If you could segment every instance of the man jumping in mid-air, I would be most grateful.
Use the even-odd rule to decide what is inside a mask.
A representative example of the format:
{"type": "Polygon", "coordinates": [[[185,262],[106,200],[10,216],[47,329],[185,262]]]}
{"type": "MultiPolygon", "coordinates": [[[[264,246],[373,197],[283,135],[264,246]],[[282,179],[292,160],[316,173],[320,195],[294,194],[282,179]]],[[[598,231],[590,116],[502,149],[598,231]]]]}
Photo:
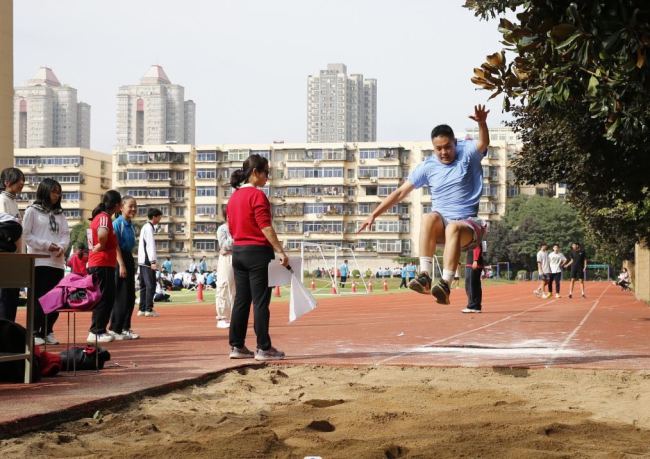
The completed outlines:
{"type": "Polygon", "coordinates": [[[450,289],[449,285],[453,279],[458,263],[461,248],[466,248],[481,242],[485,227],[483,223],[477,218],[478,208],[483,186],[483,173],[481,161],[489,145],[489,134],[486,120],[489,112],[483,105],[474,106],[474,115],[469,117],[477,122],[479,127],[479,141],[467,140],[457,140],[450,126],[444,125],[435,126],[431,134],[434,154],[415,168],[404,183],[395,191],[385,198],[360,227],[360,231],[370,227],[378,216],[405,198],[413,189],[428,186],[430,190],[432,205],[432,212],[423,216],[420,232],[420,275],[408,284],[410,288],[420,293],[430,292],[440,304],[449,304],[450,289]],[[443,266],[442,278],[435,286],[431,287],[432,259],[437,243],[444,243],[443,266]]]}

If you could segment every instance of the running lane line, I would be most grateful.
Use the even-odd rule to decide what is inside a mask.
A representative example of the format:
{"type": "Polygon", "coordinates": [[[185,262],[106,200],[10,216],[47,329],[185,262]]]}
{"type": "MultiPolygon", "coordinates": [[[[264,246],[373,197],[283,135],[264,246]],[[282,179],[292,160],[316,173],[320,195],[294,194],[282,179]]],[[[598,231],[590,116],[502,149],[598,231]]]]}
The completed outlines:
{"type": "MultiPolygon", "coordinates": [[[[433,346],[458,337],[473,333],[511,319],[531,311],[557,302],[557,299],[552,300],[538,305],[515,314],[512,314],[503,318],[479,327],[436,340],[419,347],[426,347],[433,346]]],[[[379,366],[398,358],[411,354],[416,354],[412,351],[408,351],[383,359],[373,365],[375,366],[379,366]]]]}
{"type": "MultiPolygon", "coordinates": [[[[612,285],[608,283],[608,284],[601,294],[598,297],[592,306],[579,323],[573,330],[555,350],[555,351],[559,351],[564,349],[574,337],[583,326],[591,315],[598,305],[600,301],[603,296],[612,285]]],[[[548,366],[553,365],[557,357],[553,357],[545,364],[548,366]]]]}

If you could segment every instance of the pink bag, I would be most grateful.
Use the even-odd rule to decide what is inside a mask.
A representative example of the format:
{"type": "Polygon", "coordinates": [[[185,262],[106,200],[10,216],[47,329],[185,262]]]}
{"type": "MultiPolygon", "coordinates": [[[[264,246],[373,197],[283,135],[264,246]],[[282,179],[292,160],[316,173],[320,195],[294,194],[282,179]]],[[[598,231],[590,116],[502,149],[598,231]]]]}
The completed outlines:
{"type": "Polygon", "coordinates": [[[71,273],[65,277],[49,292],[38,299],[43,310],[46,314],[65,307],[81,310],[92,310],[101,298],[101,293],[98,282],[91,273],[85,276],[75,273],[71,273]]]}

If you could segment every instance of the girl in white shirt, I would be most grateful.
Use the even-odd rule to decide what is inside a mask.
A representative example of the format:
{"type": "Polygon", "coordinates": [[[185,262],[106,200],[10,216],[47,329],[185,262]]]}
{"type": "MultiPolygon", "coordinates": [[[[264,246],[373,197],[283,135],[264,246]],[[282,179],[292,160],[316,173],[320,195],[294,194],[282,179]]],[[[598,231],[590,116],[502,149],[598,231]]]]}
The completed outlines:
{"type": "MultiPolygon", "coordinates": [[[[65,261],[64,254],[70,242],[70,234],[67,222],[61,206],[62,189],[58,181],[46,177],[38,186],[34,203],[25,210],[23,222],[23,237],[27,249],[27,253],[48,255],[48,258],[36,258],[35,263],[35,279],[34,292],[36,300],[56,286],[59,281],[64,277],[65,269],[65,261]]],[[[58,317],[58,312],[53,312],[47,315],[47,326],[45,315],[39,302],[35,308],[34,332],[35,344],[59,344],[53,333],[53,327],[58,317]]]]}
{"type": "MultiPolygon", "coordinates": [[[[16,195],[22,191],[25,179],[22,170],[13,167],[3,169],[0,175],[0,214],[3,214],[5,218],[11,219],[19,224],[23,223],[21,217],[16,200],[16,195]]],[[[2,288],[0,291],[0,319],[4,319],[15,322],[19,298],[19,289],[15,288],[2,288]]],[[[22,237],[15,241],[15,252],[19,253],[22,252],[22,237]]],[[[14,251],[12,244],[10,249],[4,249],[14,251]]]]}

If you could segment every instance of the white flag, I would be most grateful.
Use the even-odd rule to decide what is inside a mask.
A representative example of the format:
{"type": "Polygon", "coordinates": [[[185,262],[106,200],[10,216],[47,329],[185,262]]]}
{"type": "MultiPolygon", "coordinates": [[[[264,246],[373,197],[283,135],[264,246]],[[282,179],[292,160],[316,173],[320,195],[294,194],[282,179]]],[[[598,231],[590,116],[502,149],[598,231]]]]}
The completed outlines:
{"type": "Polygon", "coordinates": [[[289,315],[289,321],[292,322],[294,321],[304,314],[314,309],[317,305],[316,301],[310,292],[304,286],[299,278],[292,271],[291,286],[291,291],[289,315]]]}

